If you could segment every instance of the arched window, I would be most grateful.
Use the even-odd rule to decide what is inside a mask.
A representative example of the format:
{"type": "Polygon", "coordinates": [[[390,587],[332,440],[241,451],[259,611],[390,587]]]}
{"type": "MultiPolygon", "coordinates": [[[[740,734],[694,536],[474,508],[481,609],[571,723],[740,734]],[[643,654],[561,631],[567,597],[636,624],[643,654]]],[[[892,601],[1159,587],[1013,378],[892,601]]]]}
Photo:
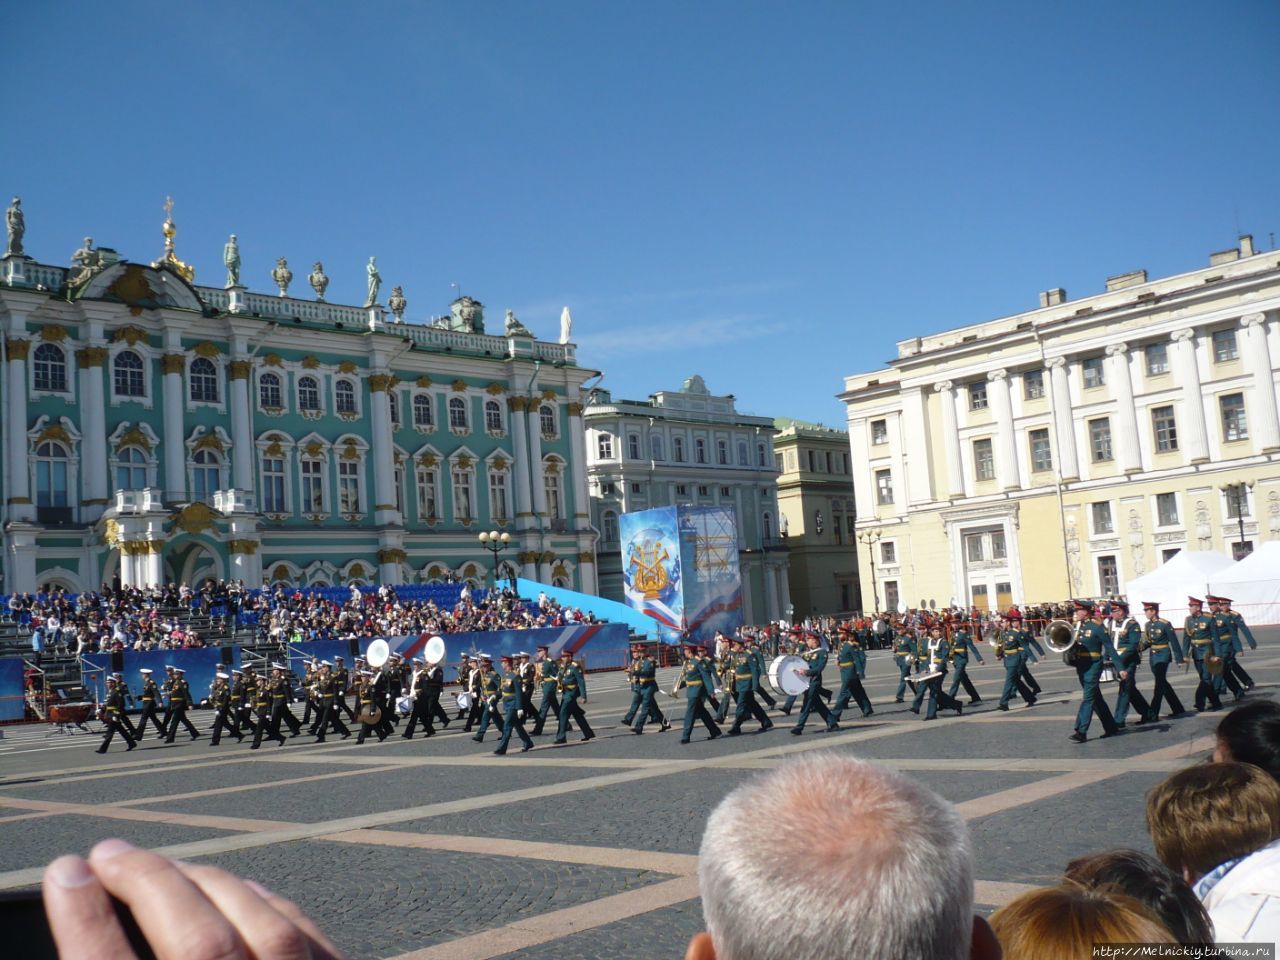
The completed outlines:
{"type": "Polygon", "coordinates": [[[33,361],[34,389],[38,391],[67,392],[67,371],[65,354],[60,346],[50,343],[43,343],[34,350],[33,361]]]}
{"type": "Polygon", "coordinates": [[[198,501],[209,501],[220,487],[220,471],[221,461],[216,452],[208,450],[197,450],[193,456],[192,485],[192,499],[198,501]]]}
{"type": "Polygon", "coordinates": [[[391,424],[395,427],[400,427],[400,415],[399,396],[393,391],[388,391],[388,400],[391,424]]]}
{"type": "Polygon", "coordinates": [[[665,452],[663,442],[663,438],[657,434],[651,435],[651,458],[656,461],[661,461],[665,459],[665,452]]]}
{"type": "Polygon", "coordinates": [[[414,426],[420,428],[430,428],[434,426],[433,410],[430,396],[426,394],[416,394],[412,400],[414,426]]]}
{"type": "Polygon", "coordinates": [[[556,412],[554,407],[549,404],[542,404],[539,409],[540,426],[543,437],[548,438],[552,438],[557,435],[556,412]]]}
{"type": "Polygon", "coordinates": [[[486,431],[490,433],[501,433],[503,430],[503,423],[500,404],[496,401],[491,400],[484,403],[486,431]]]}
{"type": "Polygon", "coordinates": [[[616,542],[619,538],[619,530],[618,517],[616,513],[612,511],[605,511],[602,517],[602,537],[605,542],[616,542]]]}
{"type": "Polygon", "coordinates": [[[35,460],[36,470],[36,506],[45,508],[54,507],[64,508],[69,506],[68,481],[69,459],[67,451],[61,444],[53,442],[44,442],[37,447],[35,460]]]}
{"type": "Polygon", "coordinates": [[[613,458],[613,436],[606,432],[602,432],[597,435],[598,453],[599,459],[605,460],[613,458]]]}
{"type": "Polygon", "coordinates": [[[335,386],[335,409],[340,414],[356,414],[356,406],[354,386],[349,380],[338,380],[335,386]]]}
{"type": "Polygon", "coordinates": [[[190,398],[192,402],[204,402],[217,403],[219,399],[217,368],[211,360],[200,356],[190,363],[190,398]]]}
{"type": "Polygon", "coordinates": [[[318,382],[314,376],[303,376],[297,380],[298,402],[299,411],[320,411],[320,398],[318,382]]]}
{"type": "Polygon", "coordinates": [[[466,401],[460,397],[451,397],[448,403],[450,430],[467,431],[468,427],[466,401]]]}
{"type": "Polygon", "coordinates": [[[116,355],[113,362],[113,381],[115,395],[122,397],[145,397],[144,365],[141,357],[133,350],[123,350],[116,355]]]}
{"type": "Polygon", "coordinates": [[[260,375],[259,379],[260,401],[260,407],[271,409],[278,409],[283,406],[282,401],[281,381],[279,375],[269,372],[260,375]]]}
{"type": "Polygon", "coordinates": [[[141,449],[134,447],[125,447],[119,451],[117,456],[116,479],[116,490],[141,490],[147,486],[147,469],[146,456],[141,449]]]}

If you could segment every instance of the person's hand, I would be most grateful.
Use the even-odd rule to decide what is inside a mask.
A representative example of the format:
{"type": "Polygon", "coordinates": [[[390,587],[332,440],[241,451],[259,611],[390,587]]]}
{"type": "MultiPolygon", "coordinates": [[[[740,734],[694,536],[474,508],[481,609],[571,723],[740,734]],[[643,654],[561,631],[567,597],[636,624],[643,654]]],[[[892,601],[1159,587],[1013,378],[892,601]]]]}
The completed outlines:
{"type": "Polygon", "coordinates": [[[1119,675],[1122,680],[1127,680],[1129,675],[1129,671],[1122,670],[1119,675]]]}
{"type": "Polygon", "coordinates": [[[114,912],[111,895],[127,905],[157,960],[342,960],[343,954],[296,905],[251,881],[241,880],[215,867],[176,862],[115,839],[97,844],[87,861],[75,855],[63,856],[49,864],[44,874],[43,898],[52,933],[62,960],[109,957],[115,960],[132,960],[136,957],[114,912]]]}

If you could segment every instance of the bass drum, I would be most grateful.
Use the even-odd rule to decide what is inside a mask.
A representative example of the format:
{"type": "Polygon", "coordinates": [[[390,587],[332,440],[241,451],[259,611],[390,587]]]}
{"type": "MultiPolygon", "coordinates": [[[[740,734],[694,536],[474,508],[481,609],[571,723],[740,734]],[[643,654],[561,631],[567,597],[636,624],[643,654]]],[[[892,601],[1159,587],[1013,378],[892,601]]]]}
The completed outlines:
{"type": "Polygon", "coordinates": [[[808,688],[809,680],[802,672],[808,669],[807,661],[802,657],[795,655],[784,655],[775,658],[770,664],[767,677],[770,685],[776,693],[787,697],[803,695],[808,688]]]}

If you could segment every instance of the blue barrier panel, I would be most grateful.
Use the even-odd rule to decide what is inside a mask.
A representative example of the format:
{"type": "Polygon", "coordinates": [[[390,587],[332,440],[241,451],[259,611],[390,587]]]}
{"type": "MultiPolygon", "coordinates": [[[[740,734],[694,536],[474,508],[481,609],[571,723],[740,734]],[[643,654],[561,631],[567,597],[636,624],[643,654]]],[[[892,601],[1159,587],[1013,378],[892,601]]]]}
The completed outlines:
{"type": "Polygon", "coordinates": [[[348,670],[353,667],[353,659],[349,653],[349,643],[347,640],[311,641],[288,644],[289,669],[300,678],[305,674],[305,663],[312,658],[334,662],[337,656],[342,656],[348,670]]]}
{"type": "MultiPolygon", "coordinates": [[[[225,669],[222,660],[222,648],[134,652],[125,652],[122,656],[122,675],[136,701],[140,693],[142,684],[141,668],[150,668],[157,683],[162,684],[165,677],[165,666],[169,664],[183,669],[190,689],[193,704],[198,704],[207,697],[216,672],[225,669]]],[[[105,676],[111,672],[111,654],[90,654],[84,656],[83,682],[86,690],[86,699],[101,701],[105,696],[105,676]]],[[[226,673],[240,664],[240,647],[232,649],[232,662],[225,666],[226,673]]],[[[140,701],[132,705],[140,708],[140,701]]]]}
{"type": "Polygon", "coordinates": [[[623,603],[566,589],[560,588],[521,578],[517,581],[519,596],[531,601],[535,601],[540,592],[545,592],[549,598],[566,607],[577,608],[606,622],[626,624],[640,636],[659,639],[659,626],[658,621],[623,603]]]}
{"type": "Polygon", "coordinates": [[[25,664],[21,658],[15,657],[9,658],[0,659],[0,721],[22,720],[25,716],[24,689],[23,685],[25,664]]]}
{"type": "MultiPolygon", "coordinates": [[[[446,673],[446,681],[455,680],[459,655],[464,652],[473,655],[487,653],[497,661],[500,656],[526,651],[535,657],[538,645],[548,645],[552,658],[557,658],[564,649],[570,650],[576,660],[585,660],[588,670],[623,668],[629,660],[629,631],[625,624],[608,623],[532,629],[453,633],[442,634],[446,645],[448,669],[446,673]]],[[[392,651],[408,658],[420,655],[430,635],[424,634],[415,636],[385,637],[392,651]]],[[[360,650],[363,656],[372,640],[360,639],[360,650]]]]}

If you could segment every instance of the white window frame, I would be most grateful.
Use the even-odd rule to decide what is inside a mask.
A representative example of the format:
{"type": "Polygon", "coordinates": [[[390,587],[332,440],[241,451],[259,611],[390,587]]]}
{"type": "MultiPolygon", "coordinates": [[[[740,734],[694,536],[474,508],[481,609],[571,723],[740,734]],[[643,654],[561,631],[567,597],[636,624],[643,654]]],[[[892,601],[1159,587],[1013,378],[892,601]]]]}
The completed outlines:
{"type": "Polygon", "coordinates": [[[1147,377],[1163,376],[1169,373],[1170,368],[1167,343],[1160,342],[1146,345],[1144,349],[1144,363],[1147,377]],[[1153,350],[1158,350],[1160,358],[1159,363],[1153,363],[1153,350]]]}
{"type": "Polygon", "coordinates": [[[362,401],[360,383],[355,377],[347,375],[334,376],[332,389],[334,414],[345,421],[353,421],[359,419],[362,415],[362,401]],[[353,410],[344,412],[340,407],[338,399],[339,384],[351,385],[353,401],[353,410]]]}
{"type": "Polygon", "coordinates": [[[417,432],[424,435],[434,433],[438,424],[435,405],[435,394],[425,390],[415,390],[412,394],[410,403],[412,427],[417,432]],[[425,424],[419,422],[418,413],[420,401],[424,401],[430,422],[425,424]]]}
{"type": "Polygon", "coordinates": [[[288,391],[288,378],[282,371],[274,368],[269,368],[256,371],[255,383],[256,399],[259,412],[269,416],[279,416],[288,412],[288,406],[285,399],[288,391]],[[279,396],[279,404],[264,404],[263,389],[263,380],[267,377],[274,377],[277,382],[277,389],[279,396]]]}
{"type": "Polygon", "coordinates": [[[292,393],[294,398],[299,415],[306,419],[320,419],[326,414],[326,400],[322,377],[314,371],[307,371],[296,376],[292,393]],[[301,392],[303,388],[302,381],[306,378],[311,379],[315,385],[315,394],[316,406],[312,408],[303,407],[301,392]]]}
{"type": "Polygon", "coordinates": [[[468,436],[471,431],[471,421],[468,397],[460,392],[449,395],[446,405],[446,412],[449,431],[456,436],[468,436]],[[462,416],[462,425],[455,424],[454,412],[460,409],[462,416]]]}
{"type": "Polygon", "coordinates": [[[613,460],[614,438],[612,434],[606,431],[600,431],[596,433],[597,455],[597,460],[613,460]]]}
{"type": "Polygon", "coordinates": [[[1182,505],[1180,493],[1176,491],[1168,491],[1166,492],[1153,494],[1151,508],[1156,528],[1161,529],[1182,528],[1182,505]],[[1174,517],[1173,522],[1166,523],[1162,520],[1160,509],[1161,497],[1173,497],[1174,517]]]}
{"type": "Polygon", "coordinates": [[[539,429],[543,440],[552,441],[558,439],[560,435],[557,405],[551,402],[544,402],[539,405],[538,413],[539,429]]]}
{"type": "Polygon", "coordinates": [[[108,358],[107,374],[109,378],[111,402],[113,406],[125,403],[136,403],[148,409],[153,407],[154,387],[152,369],[155,358],[154,351],[140,343],[130,347],[125,341],[111,346],[108,358]],[[134,353],[142,362],[142,381],[143,393],[139,396],[123,395],[116,392],[116,359],[125,352],[134,353]]]}
{"type": "Polygon", "coordinates": [[[75,387],[76,383],[75,366],[70,362],[74,352],[61,343],[45,341],[34,341],[31,350],[31,357],[28,366],[29,385],[28,390],[31,398],[46,397],[56,397],[68,403],[75,403],[75,387]],[[60,390],[38,387],[36,380],[36,354],[43,349],[57,350],[61,355],[61,361],[64,389],[60,390]]]}
{"type": "Polygon", "coordinates": [[[504,453],[501,453],[506,465],[499,469],[494,466],[492,454],[486,461],[486,478],[488,513],[490,519],[494,524],[503,525],[512,521],[512,509],[511,458],[504,453]],[[506,510],[498,510],[497,495],[500,489],[506,510]]]}
{"type": "Polygon", "coordinates": [[[494,399],[488,399],[484,401],[483,408],[485,431],[488,436],[497,438],[506,436],[505,420],[502,410],[502,404],[494,399]],[[491,421],[491,414],[496,411],[496,427],[491,421]]]}
{"type": "Polygon", "coordinates": [[[1219,419],[1219,425],[1223,443],[1231,443],[1247,441],[1250,437],[1245,395],[1243,391],[1237,391],[1230,393],[1218,395],[1219,419]],[[1235,436],[1229,436],[1227,412],[1225,401],[1239,397],[1237,431],[1235,436]]]}
{"type": "Polygon", "coordinates": [[[220,358],[205,357],[197,355],[186,357],[186,374],[184,388],[186,405],[189,410],[202,408],[226,411],[226,387],[223,363],[220,358]],[[212,376],[215,399],[198,399],[194,396],[195,378],[194,368],[198,364],[211,366],[213,371],[212,376]]]}

